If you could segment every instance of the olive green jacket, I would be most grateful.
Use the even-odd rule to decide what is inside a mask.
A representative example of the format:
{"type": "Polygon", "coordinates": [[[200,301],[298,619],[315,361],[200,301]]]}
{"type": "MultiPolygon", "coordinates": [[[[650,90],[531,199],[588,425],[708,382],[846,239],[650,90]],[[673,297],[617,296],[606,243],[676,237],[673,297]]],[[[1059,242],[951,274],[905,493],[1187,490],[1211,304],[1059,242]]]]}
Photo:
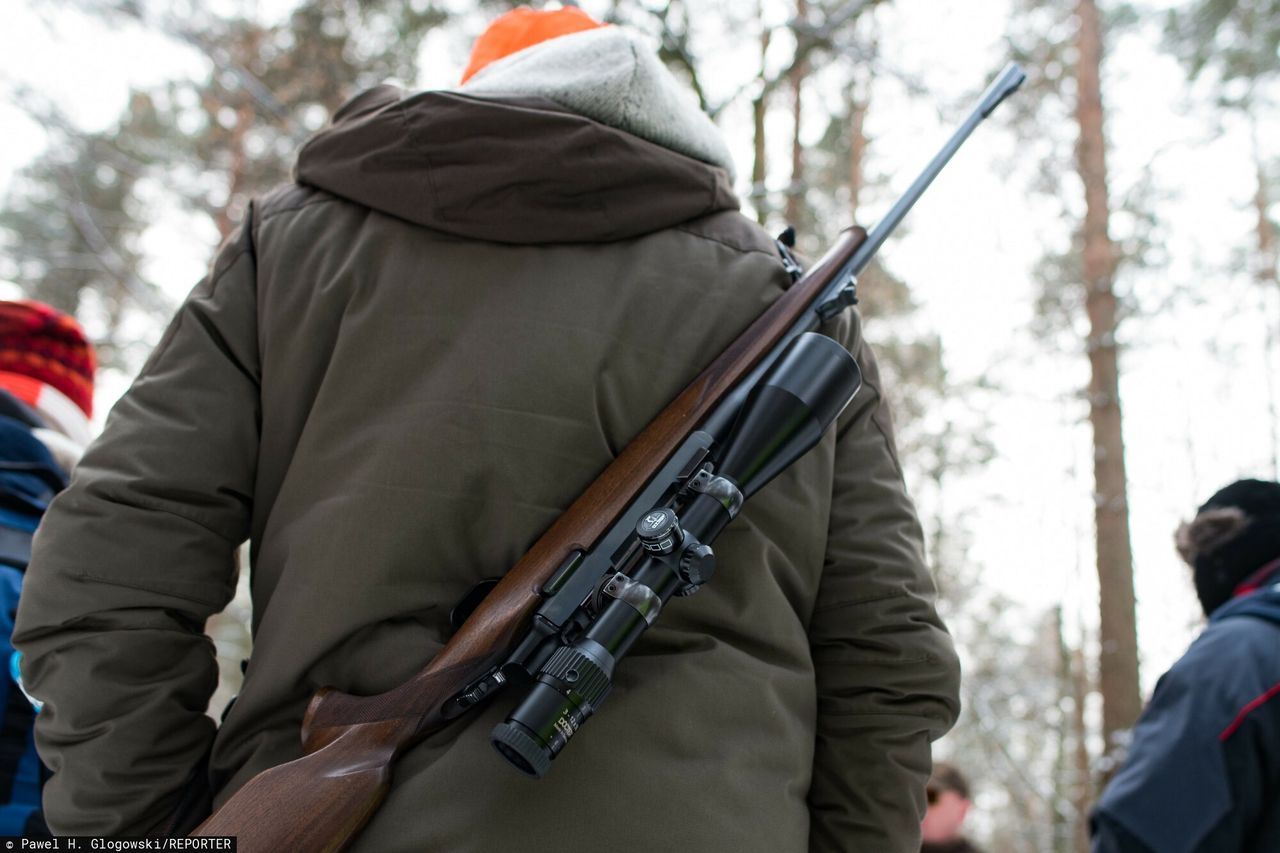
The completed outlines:
{"type": "MultiPolygon", "coordinates": [[[[186,303],[44,521],[26,581],[16,635],[29,691],[46,702],[37,727],[38,749],[55,774],[45,790],[48,822],[60,834],[143,834],[164,825],[200,757],[212,746],[211,777],[220,803],[255,773],[300,755],[299,725],[311,692],[328,684],[357,695],[386,691],[423,667],[449,637],[448,611],[477,581],[508,569],[624,445],[789,284],[770,238],[738,212],[725,172],[534,97],[501,99],[437,92],[405,99],[383,87],[353,102],[301,152],[296,183],[259,200],[186,303]],[[236,546],[251,541],[254,647],[241,694],[219,729],[202,714],[216,682],[213,649],[201,626],[233,596],[236,546]]],[[[827,328],[859,357],[866,384],[821,444],[755,497],[716,544],[720,572],[700,594],[673,602],[618,669],[615,691],[541,782],[509,769],[485,741],[511,706],[508,696],[414,748],[397,765],[390,795],[356,845],[367,851],[915,851],[933,739],[947,730],[957,713],[958,668],[950,639],[937,618],[917,520],[904,488],[877,370],[856,316],[847,312],[827,328]]]]}

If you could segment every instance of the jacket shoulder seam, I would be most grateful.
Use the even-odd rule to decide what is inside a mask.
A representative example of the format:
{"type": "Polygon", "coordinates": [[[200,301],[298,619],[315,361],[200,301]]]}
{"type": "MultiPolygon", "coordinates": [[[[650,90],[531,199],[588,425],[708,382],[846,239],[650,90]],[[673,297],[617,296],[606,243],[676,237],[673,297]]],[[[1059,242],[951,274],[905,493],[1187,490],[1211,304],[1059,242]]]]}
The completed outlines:
{"type": "MultiPolygon", "coordinates": [[[[761,249],[737,245],[726,240],[695,231],[686,225],[676,225],[675,229],[699,239],[718,244],[742,254],[758,254],[766,257],[775,258],[774,254],[761,249]]],[[[782,259],[776,258],[780,264],[782,259]]]]}
{"type": "Polygon", "coordinates": [[[1220,732],[1218,739],[1222,742],[1229,740],[1240,728],[1252,713],[1273,699],[1280,695],[1280,683],[1276,683],[1267,690],[1250,701],[1244,704],[1230,724],[1220,732]]]}
{"type": "Polygon", "coordinates": [[[297,211],[309,206],[326,203],[337,203],[343,201],[336,197],[325,194],[308,197],[295,204],[270,210],[262,214],[258,221],[259,226],[280,214],[297,211]]]}

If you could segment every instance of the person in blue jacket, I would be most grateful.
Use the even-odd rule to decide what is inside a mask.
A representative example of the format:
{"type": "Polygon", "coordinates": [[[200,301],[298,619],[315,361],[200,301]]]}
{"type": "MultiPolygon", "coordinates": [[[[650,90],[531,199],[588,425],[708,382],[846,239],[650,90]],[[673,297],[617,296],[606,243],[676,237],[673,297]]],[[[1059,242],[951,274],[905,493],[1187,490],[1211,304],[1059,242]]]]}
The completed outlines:
{"type": "Polygon", "coordinates": [[[42,789],[48,773],[36,754],[31,731],[39,703],[27,696],[19,676],[18,657],[9,641],[35,531],[53,496],[66,486],[68,475],[89,439],[96,357],[92,346],[74,318],[38,301],[0,301],[0,836],[47,837],[41,806],[42,789]]]}
{"type": "Polygon", "coordinates": [[[1244,479],[1219,490],[1175,536],[1179,552],[1193,570],[1195,590],[1210,622],[1184,655],[1158,682],[1151,700],[1135,728],[1128,758],[1098,802],[1092,817],[1093,853],[1229,853],[1233,851],[1280,851],[1280,483],[1244,479]]]}

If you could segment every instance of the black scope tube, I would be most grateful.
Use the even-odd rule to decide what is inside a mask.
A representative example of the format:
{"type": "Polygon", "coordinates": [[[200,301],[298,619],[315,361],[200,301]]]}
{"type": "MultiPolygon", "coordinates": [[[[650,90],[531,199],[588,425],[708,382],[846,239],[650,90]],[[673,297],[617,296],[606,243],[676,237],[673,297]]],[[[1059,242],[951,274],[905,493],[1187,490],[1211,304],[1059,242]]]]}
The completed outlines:
{"type": "MultiPolygon", "coordinates": [[[[582,636],[570,644],[560,647],[542,668],[525,699],[490,736],[495,748],[517,769],[531,777],[541,778],[548,772],[551,762],[610,692],[615,664],[628,652],[650,624],[640,610],[624,600],[611,599],[582,636]]],[[[732,519],[720,501],[706,495],[698,495],[683,508],[680,515],[683,534],[709,544],[732,519]]],[[[628,580],[653,592],[664,607],[684,584],[672,565],[673,561],[648,556],[640,561],[628,580]]]]}
{"type": "MultiPolygon", "coordinates": [[[[630,576],[613,575],[614,591],[607,584],[604,591],[612,596],[580,637],[558,648],[541,668],[527,696],[493,732],[490,740],[507,761],[529,777],[540,778],[549,771],[552,761],[609,694],[616,665],[690,576],[680,561],[696,546],[710,546],[734,516],[720,498],[695,492],[678,511],[681,534],[672,553],[642,558],[630,576]]],[[[813,446],[858,390],[862,379],[855,360],[838,342],[815,333],[795,339],[749,396],[720,456],[719,476],[727,479],[748,497],[813,446]]]]}

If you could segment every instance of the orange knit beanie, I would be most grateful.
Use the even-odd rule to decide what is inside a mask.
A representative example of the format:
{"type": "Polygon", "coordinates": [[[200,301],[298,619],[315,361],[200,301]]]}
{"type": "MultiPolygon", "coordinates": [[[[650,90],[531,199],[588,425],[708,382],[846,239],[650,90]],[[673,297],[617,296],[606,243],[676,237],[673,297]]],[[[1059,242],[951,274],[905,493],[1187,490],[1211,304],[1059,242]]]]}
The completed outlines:
{"type": "Polygon", "coordinates": [[[569,6],[552,10],[535,10],[528,7],[519,7],[497,18],[476,40],[466,69],[459,83],[463,83],[487,65],[523,49],[553,38],[604,26],[577,7],[569,6]]]}

